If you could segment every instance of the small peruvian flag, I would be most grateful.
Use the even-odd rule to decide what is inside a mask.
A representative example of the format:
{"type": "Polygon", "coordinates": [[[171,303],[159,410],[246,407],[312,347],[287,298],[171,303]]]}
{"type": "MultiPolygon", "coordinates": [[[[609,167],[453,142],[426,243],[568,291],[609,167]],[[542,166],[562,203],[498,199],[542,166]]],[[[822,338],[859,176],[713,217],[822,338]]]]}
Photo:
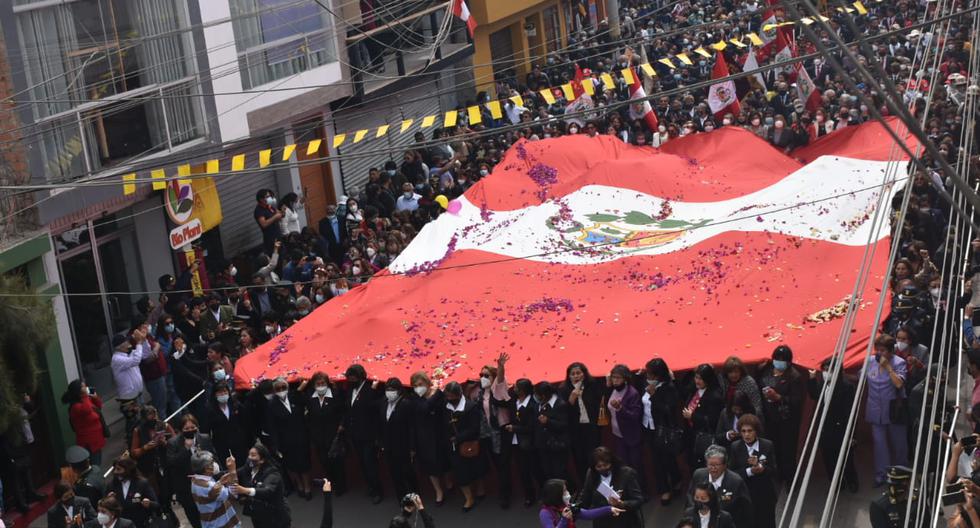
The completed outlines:
{"type": "Polygon", "coordinates": [[[722,53],[718,50],[712,73],[712,79],[728,79],[714,84],[709,87],[708,98],[708,104],[712,113],[719,119],[723,117],[726,113],[739,114],[740,110],[740,105],[736,93],[735,84],[733,80],[729,78],[729,72],[727,64],[722,53]]]}
{"type": "Polygon", "coordinates": [[[454,15],[466,23],[470,37],[473,38],[475,29],[477,24],[464,0],[453,0],[453,5],[452,9],[454,15]]]}

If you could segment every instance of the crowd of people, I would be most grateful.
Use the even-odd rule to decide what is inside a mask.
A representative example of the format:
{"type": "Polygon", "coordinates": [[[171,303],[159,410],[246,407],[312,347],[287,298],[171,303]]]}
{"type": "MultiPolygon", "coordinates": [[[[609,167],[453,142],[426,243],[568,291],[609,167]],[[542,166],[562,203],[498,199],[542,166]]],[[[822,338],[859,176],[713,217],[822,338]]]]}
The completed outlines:
{"type": "MultiPolygon", "coordinates": [[[[197,262],[179,276],[161,276],[159,299],[142,301],[129,333],[113,337],[112,373],[125,422],[127,453],[111,461],[112,479],[102,480],[102,452],[109,434],[100,410],[105,402],[82,380],[72,381],[63,397],[78,444],[66,454],[74,474],[55,489],[57,503],[48,514],[48,526],[146,527],[172,514],[174,496],[194,528],[236,526],[244,514],[258,527],[290,526],[287,493],[309,500],[324,495],[324,526],[330,526],[331,497],[348,491],[347,459],[355,463],[366,493],[378,504],[391,492],[403,508],[390,526],[434,525],[419,496],[426,493],[440,507],[455,488],[463,495],[463,511],[472,511],[491,490],[502,508],[537,505],[542,528],[572,527],[576,520],[592,520],[596,527],[642,527],[644,503],[682,501],[688,508],[678,527],[774,527],[776,499],[795,474],[806,400],[820,398],[831,371],[800,368],[789,346],[780,345],[763,365],[746,365],[735,355],[720,365],[704,364],[689,372],[675,372],[655,356],[640,370],[623,365],[594,375],[584,362],[569,363],[563,381],[507,378],[505,353],[467,381],[436,386],[424,371],[408,379],[373,379],[362,365],[350,365],[341,384],[324,372],[296,383],[266,379],[254,387],[234,386],[234,362],[330,300],[365,282],[395,259],[425,224],[443,212],[439,197],[455,198],[492,171],[511,144],[577,134],[609,134],[637,146],[658,146],[686,135],[710,133],[724,127],[743,127],[788,153],[829,133],[870,120],[870,112],[843,84],[841,75],[818,58],[803,64],[821,94],[818,105],[800,99],[793,69],[777,69],[738,83],[741,111],[715,116],[708,107],[706,88],[683,88],[710,79],[713,59],[691,53],[695,60],[671,70],[651,58],[691,51],[716,41],[760,32],[767,6],[757,0],[660,2],[622,1],[623,41],[613,41],[604,22],[570,33],[567,48],[549,54],[522,79],[502,73],[492,93],[480,92],[463,106],[505,99],[500,119],[486,109],[478,125],[460,111],[460,126],[416,135],[417,145],[369,170],[367,185],[329,208],[319,224],[302,228],[297,210],[302,196],[257,190],[254,218],[264,238],[258,257],[211,264],[211,291],[202,297],[189,294],[197,262]],[[629,105],[630,88],[620,79],[608,90],[599,77],[639,63],[646,55],[659,75],[646,81],[648,93],[670,92],[652,101],[659,125],[652,131],[629,105]],[[578,72],[594,85],[591,113],[563,118],[569,103],[559,89],[550,105],[538,91],[573,80],[578,72]],[[524,107],[507,98],[520,94],[524,107]]],[[[949,299],[950,281],[938,273],[955,243],[946,236],[950,213],[929,170],[916,169],[903,224],[892,223],[901,256],[893,270],[891,315],[884,321],[869,368],[864,417],[871,429],[875,488],[891,480],[892,468],[909,464],[917,436],[927,365],[934,361],[932,329],[948,310],[966,309],[968,367],[980,386],[980,339],[974,338],[971,296],[949,299]]],[[[874,52],[919,116],[931,97],[926,130],[949,162],[957,161],[971,26],[964,16],[941,35],[933,25],[872,41],[874,52]],[[929,84],[932,69],[916,63],[928,46],[943,51],[934,86],[929,84]]],[[[857,385],[849,371],[828,396],[830,412],[818,444],[828,475],[847,444],[842,440],[857,385]]],[[[935,13],[935,2],[903,1],[868,4],[868,15],[852,16],[866,37],[899,30],[935,13]]],[[[16,509],[39,498],[21,466],[2,471],[16,509]]],[[[3,462],[23,460],[24,429],[2,435],[3,462]]],[[[750,49],[730,46],[723,51],[732,71],[739,71],[750,49]]],[[[860,487],[853,457],[845,459],[844,488],[854,492],[860,487]]],[[[830,23],[846,42],[853,35],[836,13],[830,23]]],[[[813,51],[813,45],[801,36],[792,40],[797,55],[813,51]]],[[[883,96],[876,86],[858,85],[880,107],[883,96]]],[[[980,265],[980,241],[974,241],[971,262],[980,265]]],[[[972,268],[965,273],[980,292],[980,279],[972,268]]],[[[924,166],[937,167],[939,162],[924,155],[924,166]]],[[[843,60],[849,75],[856,64],[843,60]]],[[[980,405],[980,388],[970,404],[980,405]]]]}

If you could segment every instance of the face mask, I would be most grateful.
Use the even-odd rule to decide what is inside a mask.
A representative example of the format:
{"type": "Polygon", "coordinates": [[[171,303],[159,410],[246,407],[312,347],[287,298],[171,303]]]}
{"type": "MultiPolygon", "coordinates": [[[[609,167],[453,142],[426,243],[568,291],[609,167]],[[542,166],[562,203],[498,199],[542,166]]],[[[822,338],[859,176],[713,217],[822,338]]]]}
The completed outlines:
{"type": "Polygon", "coordinates": [[[280,399],[285,400],[288,394],[288,391],[278,391],[274,394],[280,399]]]}
{"type": "Polygon", "coordinates": [[[219,369],[215,371],[214,371],[213,375],[215,380],[218,381],[223,381],[226,377],[226,373],[224,369],[219,369]]]}
{"type": "Polygon", "coordinates": [[[392,176],[394,176],[396,172],[396,170],[385,170],[386,174],[391,177],[392,176]]]}
{"type": "Polygon", "coordinates": [[[752,127],[753,126],[759,126],[760,124],[760,120],[757,118],[751,120],[752,127]]]}
{"type": "Polygon", "coordinates": [[[667,132],[667,127],[662,125],[658,127],[658,130],[661,134],[667,132]]]}
{"type": "Polygon", "coordinates": [[[228,394],[221,394],[216,396],[216,399],[218,402],[223,404],[228,402],[230,399],[230,395],[228,394]]]}
{"type": "Polygon", "coordinates": [[[273,335],[275,331],[275,327],[270,325],[266,325],[265,328],[266,333],[270,335],[273,335]]]}
{"type": "Polygon", "coordinates": [[[366,251],[369,258],[375,256],[376,252],[376,251],[374,248],[370,247],[366,251]]]}
{"type": "Polygon", "coordinates": [[[323,294],[319,294],[319,293],[315,295],[315,299],[318,304],[322,304],[325,300],[325,298],[323,294]]]}
{"type": "Polygon", "coordinates": [[[784,122],[782,121],[775,121],[774,123],[774,127],[777,129],[782,129],[784,126],[784,122]]]}
{"type": "Polygon", "coordinates": [[[938,299],[940,295],[940,288],[930,288],[929,291],[930,293],[933,297],[938,299]]]}
{"type": "Polygon", "coordinates": [[[563,494],[563,503],[567,505],[571,503],[571,494],[566,490],[563,494]]]}
{"type": "Polygon", "coordinates": [[[767,117],[765,120],[765,124],[768,126],[772,126],[774,123],[774,119],[770,117],[767,117]]]}
{"type": "Polygon", "coordinates": [[[100,525],[105,526],[109,524],[111,520],[111,518],[109,514],[100,511],[97,515],[97,521],[100,525]]]}
{"type": "Polygon", "coordinates": [[[732,120],[728,118],[724,118],[723,121],[723,125],[728,126],[732,124],[732,120]]]}
{"type": "Polygon", "coordinates": [[[348,292],[349,290],[350,289],[342,288],[341,289],[337,289],[337,295],[342,295],[348,292]]]}
{"type": "Polygon", "coordinates": [[[906,342],[896,342],[896,348],[900,351],[904,351],[908,349],[909,344],[906,342]]]}
{"type": "Polygon", "coordinates": [[[270,207],[275,207],[276,203],[277,203],[276,198],[270,196],[266,198],[266,204],[270,207]]]}
{"type": "Polygon", "coordinates": [[[317,394],[321,396],[325,395],[329,389],[329,386],[323,385],[325,386],[317,386],[315,389],[317,394]]]}
{"type": "Polygon", "coordinates": [[[406,191],[408,192],[404,192],[403,195],[406,199],[412,199],[413,195],[414,197],[414,192],[410,191],[406,191]]]}
{"type": "Polygon", "coordinates": [[[481,377],[480,379],[480,383],[481,387],[485,389],[488,388],[491,384],[491,380],[487,377],[481,377]]]}
{"type": "Polygon", "coordinates": [[[786,371],[788,368],[788,364],[786,361],[782,360],[773,360],[773,365],[774,369],[781,371],[786,371]]]}
{"type": "Polygon", "coordinates": [[[237,276],[238,271],[236,267],[233,266],[229,271],[229,274],[233,277],[237,276]]]}
{"type": "Polygon", "coordinates": [[[197,433],[197,430],[192,430],[188,431],[183,431],[182,433],[184,438],[187,439],[193,439],[197,433]]]}
{"type": "Polygon", "coordinates": [[[360,275],[361,273],[361,269],[359,266],[356,266],[352,267],[352,274],[355,275],[360,275]]]}
{"type": "Polygon", "coordinates": [[[704,127],[704,131],[706,132],[710,132],[714,130],[714,127],[709,125],[704,127]]]}
{"type": "Polygon", "coordinates": [[[648,386],[657,386],[658,384],[657,380],[653,379],[647,379],[646,381],[648,386]]]}
{"type": "Polygon", "coordinates": [[[394,390],[386,390],[385,392],[385,396],[388,402],[393,402],[397,400],[399,395],[398,391],[394,390]]]}
{"type": "Polygon", "coordinates": [[[358,210],[358,206],[355,204],[349,206],[349,210],[353,213],[356,213],[358,210]]]}
{"type": "Polygon", "coordinates": [[[309,310],[303,309],[304,310],[299,310],[298,313],[301,316],[305,316],[309,314],[310,312],[309,310]]]}
{"type": "Polygon", "coordinates": [[[275,395],[271,393],[267,394],[264,394],[264,396],[267,401],[271,401],[275,395]]]}
{"type": "Polygon", "coordinates": [[[220,471],[220,467],[218,466],[217,462],[212,462],[212,473],[213,475],[217,475],[220,471]]]}
{"type": "MultiPolygon", "coordinates": [[[[487,169],[480,169],[479,174],[482,176],[487,176],[489,172],[487,169]]],[[[546,137],[550,137],[551,136],[546,134],[546,137]]]]}
{"type": "Polygon", "coordinates": [[[710,510],[710,506],[709,502],[705,501],[694,501],[696,508],[700,511],[706,511],[710,510]]]}
{"type": "Polygon", "coordinates": [[[172,324],[167,324],[164,329],[168,333],[172,333],[175,331],[175,327],[174,324],[170,323],[172,324]]]}
{"type": "Polygon", "coordinates": [[[419,397],[423,397],[428,391],[428,388],[424,386],[415,386],[413,390],[419,397]]]}

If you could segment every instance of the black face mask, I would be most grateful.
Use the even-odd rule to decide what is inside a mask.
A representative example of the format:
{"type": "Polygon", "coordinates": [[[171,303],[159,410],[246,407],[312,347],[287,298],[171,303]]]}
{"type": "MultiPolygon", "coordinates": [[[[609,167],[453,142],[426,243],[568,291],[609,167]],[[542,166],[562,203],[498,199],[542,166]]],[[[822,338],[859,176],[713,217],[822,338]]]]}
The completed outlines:
{"type": "Polygon", "coordinates": [[[710,503],[706,501],[699,501],[695,500],[694,502],[696,510],[700,511],[703,510],[710,510],[710,503]]]}
{"type": "Polygon", "coordinates": [[[183,437],[186,439],[193,439],[197,433],[197,430],[192,430],[190,431],[183,431],[183,437]]]}

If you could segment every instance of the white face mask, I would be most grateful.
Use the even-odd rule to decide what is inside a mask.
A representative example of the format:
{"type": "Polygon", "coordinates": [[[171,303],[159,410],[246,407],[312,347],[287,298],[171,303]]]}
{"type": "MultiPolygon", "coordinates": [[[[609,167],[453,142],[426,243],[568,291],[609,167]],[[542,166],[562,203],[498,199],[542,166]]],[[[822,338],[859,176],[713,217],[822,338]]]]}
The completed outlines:
{"type": "Polygon", "coordinates": [[[213,372],[214,379],[217,381],[222,381],[226,379],[226,373],[224,369],[218,369],[213,372]]]}
{"type": "Polygon", "coordinates": [[[761,122],[759,119],[752,119],[751,123],[753,127],[754,126],[759,126],[761,122]]]}
{"type": "Polygon", "coordinates": [[[908,349],[909,344],[906,342],[897,341],[896,344],[896,348],[900,351],[904,351],[908,349]]]}
{"type": "Polygon", "coordinates": [[[563,502],[567,505],[571,503],[571,494],[566,490],[563,494],[563,502]]]}
{"type": "Polygon", "coordinates": [[[407,191],[403,193],[403,196],[407,199],[412,199],[413,195],[414,197],[414,192],[410,191],[407,191]]]}
{"type": "Polygon", "coordinates": [[[265,325],[265,330],[267,334],[272,335],[274,334],[276,329],[274,326],[270,325],[265,325]]]}
{"type": "Polygon", "coordinates": [[[110,524],[111,518],[109,514],[100,511],[97,515],[97,521],[100,525],[105,526],[110,524]]]}
{"type": "Polygon", "coordinates": [[[317,386],[315,389],[317,394],[321,396],[325,395],[329,389],[329,386],[324,385],[322,386],[317,386]]]}
{"type": "Polygon", "coordinates": [[[230,398],[230,394],[221,394],[216,396],[216,399],[218,402],[223,404],[228,402],[230,398]]]}
{"type": "Polygon", "coordinates": [[[941,294],[940,288],[930,288],[929,291],[930,293],[933,297],[938,299],[940,296],[940,292],[941,294]]]}
{"type": "Polygon", "coordinates": [[[775,121],[774,123],[774,127],[777,129],[782,129],[784,126],[784,122],[782,121],[775,121]]]}
{"type": "Polygon", "coordinates": [[[393,402],[397,400],[399,395],[398,391],[394,390],[386,390],[385,392],[385,396],[388,402],[393,402]]]}
{"type": "Polygon", "coordinates": [[[667,132],[667,128],[665,126],[661,125],[658,127],[658,131],[661,133],[665,133],[667,132]]]}
{"type": "Polygon", "coordinates": [[[278,391],[274,394],[280,399],[285,400],[288,394],[288,391],[278,391]]]}
{"type": "Polygon", "coordinates": [[[458,186],[459,185],[464,185],[466,182],[466,180],[464,179],[457,179],[458,186]]]}
{"type": "Polygon", "coordinates": [[[315,299],[318,304],[322,304],[325,300],[325,298],[323,294],[319,294],[319,293],[315,295],[315,299]]]}
{"type": "Polygon", "coordinates": [[[488,388],[491,384],[491,380],[487,377],[481,377],[480,379],[480,383],[481,387],[485,389],[488,388]]]}
{"type": "Polygon", "coordinates": [[[415,386],[413,390],[419,397],[423,397],[428,392],[428,388],[424,386],[415,386]]]}
{"type": "Polygon", "coordinates": [[[271,394],[264,394],[264,396],[267,401],[271,401],[274,397],[276,395],[269,393],[271,394]]]}
{"type": "Polygon", "coordinates": [[[728,126],[732,124],[732,120],[728,118],[724,118],[723,121],[723,125],[728,126]]]}
{"type": "Polygon", "coordinates": [[[341,289],[337,289],[337,295],[342,295],[348,292],[350,290],[346,288],[339,288],[341,289]]]}
{"type": "Polygon", "coordinates": [[[489,173],[490,172],[486,169],[482,169],[478,172],[482,176],[487,176],[489,173]]]}
{"type": "Polygon", "coordinates": [[[236,267],[232,266],[229,272],[232,277],[238,276],[237,275],[238,271],[236,267]]]}
{"type": "Polygon", "coordinates": [[[372,247],[368,247],[366,251],[368,257],[371,258],[375,256],[376,252],[376,250],[372,247]]]}
{"type": "Polygon", "coordinates": [[[360,275],[361,273],[361,269],[359,266],[356,266],[352,267],[352,274],[355,275],[360,275]]]}
{"type": "Polygon", "coordinates": [[[212,462],[212,475],[216,475],[220,472],[220,468],[217,462],[212,462]]]}

